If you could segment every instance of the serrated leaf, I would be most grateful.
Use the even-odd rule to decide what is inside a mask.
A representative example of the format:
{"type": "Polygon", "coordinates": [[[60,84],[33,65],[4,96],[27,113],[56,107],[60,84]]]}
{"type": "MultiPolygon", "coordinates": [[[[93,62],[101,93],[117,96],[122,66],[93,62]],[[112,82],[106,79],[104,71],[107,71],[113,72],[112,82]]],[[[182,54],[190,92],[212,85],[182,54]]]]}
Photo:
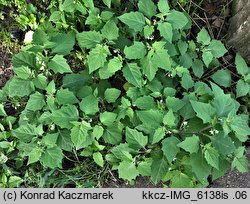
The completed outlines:
{"type": "Polygon", "coordinates": [[[109,8],[111,7],[111,2],[113,1],[109,0],[102,0],[105,5],[109,8]]]}
{"type": "Polygon", "coordinates": [[[198,59],[194,60],[193,64],[192,65],[192,69],[194,73],[194,75],[200,78],[204,73],[204,71],[203,64],[201,60],[196,60],[198,59]]]}
{"type": "Polygon", "coordinates": [[[212,138],[212,143],[213,145],[219,153],[225,156],[230,154],[234,152],[235,150],[235,146],[232,140],[229,136],[223,134],[223,132],[219,132],[219,133],[214,135],[212,138]]]}
{"type": "Polygon", "coordinates": [[[157,49],[152,58],[153,63],[158,66],[158,67],[163,69],[167,71],[171,71],[172,70],[171,65],[170,57],[167,51],[168,50],[162,49],[157,49]]]}
{"type": "Polygon", "coordinates": [[[42,154],[42,150],[39,148],[35,148],[29,153],[28,157],[29,157],[27,165],[29,165],[38,161],[39,161],[40,158],[42,154]]]}
{"type": "Polygon", "coordinates": [[[130,147],[137,150],[138,149],[145,148],[146,144],[147,146],[148,141],[148,137],[143,135],[143,133],[136,130],[137,129],[132,129],[128,127],[126,127],[126,134],[125,132],[126,138],[127,143],[128,141],[129,147],[130,147]]]}
{"type": "Polygon", "coordinates": [[[166,40],[171,43],[172,43],[173,33],[173,29],[171,24],[167,22],[161,22],[163,23],[158,23],[158,30],[160,31],[160,35],[166,40]]]}
{"type": "Polygon", "coordinates": [[[169,1],[163,0],[159,0],[158,4],[158,8],[161,13],[166,14],[169,12],[170,8],[168,2],[169,1]]]}
{"type": "Polygon", "coordinates": [[[170,164],[171,164],[173,160],[176,156],[179,151],[180,153],[179,147],[176,145],[181,142],[180,141],[179,139],[173,136],[167,138],[162,141],[162,150],[167,159],[170,164]]]}
{"type": "Polygon", "coordinates": [[[176,119],[174,114],[171,108],[167,113],[167,115],[166,113],[163,119],[163,123],[169,127],[173,127],[176,126],[176,122],[175,121],[176,119]]]}
{"type": "Polygon", "coordinates": [[[244,173],[248,172],[248,159],[247,161],[246,157],[243,157],[239,158],[235,157],[232,163],[232,168],[237,168],[238,171],[242,173],[244,173]]]}
{"type": "Polygon", "coordinates": [[[98,104],[99,102],[98,97],[97,99],[94,95],[90,95],[82,99],[81,103],[80,104],[80,108],[84,113],[88,115],[92,115],[98,112],[99,110],[98,104]]]}
{"type": "Polygon", "coordinates": [[[63,77],[63,82],[62,86],[63,88],[67,88],[71,91],[75,91],[80,89],[85,83],[88,79],[88,76],[85,76],[81,74],[68,74],[63,77]]]}
{"type": "Polygon", "coordinates": [[[115,88],[110,88],[108,89],[104,92],[104,96],[108,103],[112,103],[115,102],[120,95],[121,93],[121,91],[115,88]]]}
{"type": "Polygon", "coordinates": [[[138,32],[142,31],[145,24],[145,18],[143,14],[139,12],[128,12],[130,13],[126,13],[121,16],[118,17],[118,19],[128,26],[128,27],[132,29],[136,32],[138,32]]]}
{"type": "Polygon", "coordinates": [[[94,31],[84,31],[82,32],[77,34],[76,37],[80,46],[82,49],[86,48],[88,49],[96,47],[96,45],[101,43],[102,39],[102,35],[98,32],[94,31]]]}
{"type": "Polygon", "coordinates": [[[200,141],[198,136],[194,135],[190,137],[186,137],[185,140],[178,144],[177,146],[183,149],[191,154],[193,153],[197,153],[199,149],[200,145],[199,146],[200,141]]]}
{"type": "Polygon", "coordinates": [[[197,117],[201,118],[202,119],[204,123],[210,123],[212,121],[213,117],[215,114],[215,109],[210,105],[212,104],[202,103],[204,102],[192,101],[192,100],[190,101],[193,108],[197,115],[197,117]]]}
{"type": "Polygon", "coordinates": [[[7,116],[7,114],[4,108],[4,105],[2,104],[0,104],[0,116],[7,116]]]}
{"type": "Polygon", "coordinates": [[[103,67],[105,62],[107,61],[106,59],[109,54],[110,56],[110,54],[109,50],[107,46],[97,45],[96,47],[91,50],[87,58],[89,69],[89,73],[91,73],[100,68],[101,67],[103,67]]]}
{"type": "Polygon", "coordinates": [[[197,42],[202,44],[205,45],[209,45],[211,41],[211,38],[209,34],[205,28],[203,27],[199,33],[198,32],[197,38],[197,42]]]}
{"type": "Polygon", "coordinates": [[[149,109],[151,110],[140,111],[136,111],[136,113],[137,115],[144,125],[148,126],[148,127],[156,129],[156,128],[160,127],[163,120],[163,115],[159,110],[149,109]]]}
{"type": "Polygon", "coordinates": [[[34,111],[41,110],[43,108],[45,104],[44,95],[38,92],[35,92],[35,93],[31,95],[27,103],[26,108],[28,110],[34,111]]]}
{"type": "Polygon", "coordinates": [[[249,84],[245,82],[241,79],[237,82],[236,86],[236,90],[237,98],[244,96],[246,96],[250,91],[250,84],[249,84]]]}
{"type": "Polygon", "coordinates": [[[217,150],[212,147],[207,147],[209,148],[206,148],[204,152],[204,156],[208,164],[217,169],[218,171],[219,169],[219,152],[218,154],[217,150]]]}
{"type": "Polygon", "coordinates": [[[191,188],[193,187],[193,183],[191,178],[185,174],[179,171],[175,171],[175,172],[171,180],[171,184],[170,187],[173,188],[191,188]]]}
{"type": "Polygon", "coordinates": [[[93,129],[93,136],[98,140],[101,138],[104,132],[104,130],[102,126],[96,125],[93,129]]]}
{"type": "Polygon", "coordinates": [[[238,52],[236,55],[235,61],[236,67],[238,74],[242,75],[243,76],[249,73],[250,73],[250,70],[245,61],[238,52]]]}
{"type": "Polygon", "coordinates": [[[248,123],[248,115],[241,114],[241,115],[234,116],[230,124],[231,129],[237,134],[235,135],[244,136],[249,136],[250,134],[250,129],[248,123]]]}
{"type": "Polygon", "coordinates": [[[79,102],[77,98],[76,97],[73,92],[72,92],[67,89],[62,89],[58,90],[56,95],[56,99],[58,103],[59,104],[61,105],[74,104],[79,102]]]}
{"type": "Polygon", "coordinates": [[[126,144],[120,144],[112,148],[111,152],[115,155],[114,156],[122,161],[126,161],[130,162],[133,161],[132,155],[129,153],[133,150],[128,146],[127,142],[126,144]]]}
{"type": "Polygon", "coordinates": [[[155,77],[156,73],[158,69],[158,67],[155,63],[150,56],[145,56],[147,57],[143,58],[141,62],[142,66],[142,70],[144,74],[145,74],[149,81],[152,81],[155,77]]]}
{"type": "Polygon", "coordinates": [[[49,69],[54,71],[56,73],[61,73],[59,74],[67,73],[71,73],[72,71],[70,67],[67,62],[67,60],[62,56],[64,55],[56,55],[49,61],[48,66],[49,69]]]}
{"type": "Polygon", "coordinates": [[[174,30],[175,29],[183,29],[188,23],[189,22],[187,18],[184,14],[184,13],[174,10],[170,11],[167,20],[168,18],[168,23],[169,21],[172,25],[174,30]]]}
{"type": "Polygon", "coordinates": [[[107,143],[115,145],[120,143],[122,139],[122,129],[118,124],[114,124],[112,125],[107,127],[105,130],[103,137],[104,141],[107,143]]]}
{"type": "Polygon", "coordinates": [[[95,163],[101,167],[105,166],[104,165],[104,161],[101,153],[100,152],[96,152],[94,153],[93,154],[93,159],[95,162],[95,163]]]}
{"type": "Polygon", "coordinates": [[[212,54],[215,58],[219,58],[223,56],[224,56],[227,51],[227,50],[221,41],[216,40],[212,40],[209,45],[208,48],[211,52],[212,54]]]}
{"type": "Polygon", "coordinates": [[[67,151],[71,152],[73,147],[73,143],[72,143],[70,135],[70,131],[68,130],[61,130],[60,129],[58,138],[57,143],[57,145],[62,149],[66,151],[67,151]]]}
{"type": "Polygon", "coordinates": [[[55,133],[53,134],[45,134],[47,135],[43,137],[41,142],[47,147],[50,148],[56,146],[57,138],[58,140],[59,133],[55,133]]]}
{"type": "Polygon", "coordinates": [[[62,164],[63,155],[62,150],[58,147],[52,147],[54,148],[50,148],[45,151],[42,155],[40,159],[40,161],[43,165],[52,169],[57,168],[57,167],[61,168],[62,164]]]}
{"type": "Polygon", "coordinates": [[[33,53],[23,52],[21,52],[13,56],[13,62],[12,62],[14,67],[16,68],[20,67],[25,66],[29,68],[36,69],[36,55],[33,53]]]}
{"type": "Polygon", "coordinates": [[[103,36],[104,37],[111,41],[113,40],[117,40],[119,36],[119,30],[116,24],[113,20],[111,20],[107,22],[104,26],[101,31],[103,36]]]}
{"type": "Polygon", "coordinates": [[[90,124],[85,122],[87,124],[82,123],[78,126],[73,127],[71,130],[70,137],[71,135],[71,140],[76,148],[78,150],[84,142],[86,142],[88,134],[88,130],[92,129],[91,128],[90,124]]]}
{"type": "Polygon", "coordinates": [[[99,71],[99,75],[101,79],[107,79],[114,75],[116,72],[122,68],[122,62],[120,57],[114,57],[113,59],[109,60],[108,64],[104,65],[106,66],[100,68],[99,71]]]}
{"type": "Polygon", "coordinates": [[[156,107],[156,104],[154,100],[151,96],[145,96],[137,98],[135,102],[134,103],[138,108],[148,110],[148,109],[152,109],[156,107]]]}
{"type": "Polygon", "coordinates": [[[208,66],[209,68],[209,66],[212,61],[214,56],[213,55],[211,51],[205,51],[207,50],[203,51],[202,56],[203,61],[207,68],[208,66]]]}
{"type": "Polygon", "coordinates": [[[194,86],[194,82],[190,74],[186,74],[184,73],[182,77],[181,82],[182,87],[186,89],[187,90],[193,87],[194,86]]]}
{"type": "Polygon", "coordinates": [[[135,41],[133,45],[128,47],[126,46],[124,50],[124,53],[127,59],[139,59],[143,58],[146,54],[146,46],[141,42],[139,42],[135,41]]]}
{"type": "Polygon", "coordinates": [[[137,87],[141,88],[142,86],[142,74],[140,70],[140,67],[135,63],[128,63],[126,67],[122,69],[123,75],[127,81],[137,87]]]}
{"type": "Polygon", "coordinates": [[[132,162],[124,161],[120,163],[118,167],[119,178],[120,178],[130,181],[134,180],[139,174],[138,170],[136,168],[135,164],[132,162]]]}
{"type": "Polygon", "coordinates": [[[150,158],[151,159],[146,159],[146,160],[139,163],[137,169],[140,175],[143,176],[151,176],[151,171],[152,159],[150,158]]]}
{"type": "Polygon", "coordinates": [[[231,75],[230,71],[226,70],[222,70],[224,69],[220,70],[219,70],[212,75],[211,78],[218,84],[225,87],[230,87],[232,79],[231,80],[231,75]]]}
{"type": "Polygon", "coordinates": [[[168,108],[168,109],[172,109],[173,112],[176,112],[180,110],[185,104],[186,103],[182,100],[178,98],[174,97],[172,97],[168,96],[166,100],[166,104],[168,108]]]}
{"type": "Polygon", "coordinates": [[[151,179],[154,184],[158,184],[164,177],[168,170],[169,166],[167,161],[165,157],[164,156],[160,159],[154,160],[151,167],[151,179]]]}
{"type": "Polygon", "coordinates": [[[107,126],[108,126],[112,125],[115,121],[117,116],[117,114],[112,112],[106,112],[108,111],[101,113],[100,115],[100,119],[101,123],[107,126]]]}
{"type": "Polygon", "coordinates": [[[31,71],[28,67],[24,66],[20,66],[22,67],[14,68],[13,69],[16,75],[22,79],[28,79],[31,75],[31,71]]]}
{"type": "Polygon", "coordinates": [[[156,15],[156,9],[157,9],[154,3],[150,0],[140,0],[138,4],[139,11],[142,13],[150,19],[151,18],[155,15],[156,15]]]}
{"type": "Polygon", "coordinates": [[[79,117],[79,115],[78,111],[76,107],[72,105],[66,105],[68,106],[64,106],[57,110],[53,111],[52,112],[51,116],[51,120],[57,125],[62,128],[66,128],[68,129],[72,127],[72,126],[71,122],[76,121],[78,121],[79,117]]]}
{"type": "Polygon", "coordinates": [[[12,132],[13,136],[17,138],[21,141],[26,142],[30,142],[32,138],[36,136],[37,135],[36,131],[36,127],[35,126],[30,124],[27,124],[25,125],[20,126],[16,129],[12,130],[12,132]]]}

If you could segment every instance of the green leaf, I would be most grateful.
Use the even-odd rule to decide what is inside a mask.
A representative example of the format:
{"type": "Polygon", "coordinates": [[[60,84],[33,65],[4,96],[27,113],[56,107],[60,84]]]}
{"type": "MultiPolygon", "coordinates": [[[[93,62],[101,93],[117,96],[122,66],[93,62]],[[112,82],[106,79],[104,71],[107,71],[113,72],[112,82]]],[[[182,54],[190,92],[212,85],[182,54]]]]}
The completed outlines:
{"type": "Polygon", "coordinates": [[[92,133],[94,137],[98,140],[102,137],[104,130],[102,126],[96,125],[93,129],[93,133],[92,133]]]}
{"type": "Polygon", "coordinates": [[[225,53],[227,53],[227,50],[221,41],[216,40],[212,40],[210,43],[210,46],[209,44],[208,48],[211,52],[212,54],[215,58],[219,58],[223,56],[224,56],[225,53]]]}
{"type": "Polygon", "coordinates": [[[107,46],[97,45],[96,47],[91,50],[87,58],[89,69],[89,73],[91,73],[100,68],[101,67],[103,67],[105,62],[107,61],[106,59],[109,54],[110,56],[110,54],[109,50],[107,46]]]}
{"type": "Polygon", "coordinates": [[[73,13],[76,7],[76,2],[73,1],[75,0],[65,0],[61,6],[60,9],[63,11],[72,13],[72,11],[73,13]]]}
{"type": "Polygon", "coordinates": [[[98,104],[99,102],[98,97],[97,99],[94,95],[90,95],[82,99],[81,103],[80,104],[80,108],[84,113],[88,115],[92,115],[98,112],[99,110],[98,104]]]}
{"type": "Polygon", "coordinates": [[[194,60],[193,64],[192,65],[192,69],[194,73],[194,75],[198,77],[199,78],[204,74],[204,70],[202,61],[200,60],[196,60],[198,59],[194,60]]]}
{"type": "Polygon", "coordinates": [[[106,38],[111,41],[113,40],[117,40],[119,36],[119,30],[116,24],[113,20],[111,20],[107,22],[104,26],[101,31],[104,38],[106,38]]]}
{"type": "Polygon", "coordinates": [[[84,85],[88,78],[87,77],[82,75],[83,74],[68,74],[63,77],[63,83],[62,87],[64,88],[68,88],[70,91],[74,91],[78,90],[84,85]]]}
{"type": "Polygon", "coordinates": [[[236,133],[236,137],[237,135],[242,136],[249,136],[250,134],[250,129],[248,125],[248,115],[244,115],[243,114],[235,116],[234,117],[231,122],[230,125],[231,129],[236,133]]]}
{"type": "Polygon", "coordinates": [[[151,18],[155,15],[156,15],[156,9],[157,9],[154,3],[150,0],[140,0],[138,4],[139,11],[142,13],[150,19],[151,18]]]}
{"type": "Polygon", "coordinates": [[[222,70],[224,69],[220,70],[219,70],[212,75],[211,78],[218,84],[225,87],[230,87],[232,79],[231,80],[231,75],[230,71],[226,70],[222,70]]]}
{"type": "Polygon", "coordinates": [[[66,151],[67,151],[71,152],[73,147],[73,144],[71,140],[70,133],[68,130],[61,130],[60,129],[58,138],[57,143],[57,145],[62,149],[66,151]]]}
{"type": "Polygon", "coordinates": [[[23,179],[17,176],[10,176],[8,182],[8,188],[19,188],[21,183],[25,182],[24,181],[23,179]]]}
{"type": "Polygon", "coordinates": [[[2,104],[0,104],[0,116],[7,116],[7,113],[5,112],[4,105],[2,104]]]}
{"type": "Polygon", "coordinates": [[[236,167],[239,172],[244,173],[248,172],[248,159],[247,161],[246,157],[243,157],[239,158],[235,157],[232,163],[232,168],[235,168],[236,167]]]}
{"type": "Polygon", "coordinates": [[[209,66],[212,61],[214,56],[213,56],[212,52],[205,50],[204,50],[202,54],[202,58],[204,63],[206,66],[206,67],[210,67],[209,66]]]}
{"type": "Polygon", "coordinates": [[[56,146],[57,138],[58,140],[59,133],[55,133],[53,134],[47,134],[47,135],[43,137],[41,142],[47,147],[50,148],[56,146]]]}
{"type": "Polygon", "coordinates": [[[139,12],[128,12],[130,13],[126,13],[121,16],[118,17],[118,19],[128,26],[128,27],[132,29],[136,32],[138,32],[142,31],[145,24],[145,18],[143,14],[139,12]]]}
{"type": "Polygon", "coordinates": [[[182,87],[186,89],[187,90],[193,87],[194,86],[194,82],[190,74],[188,74],[184,73],[182,77],[181,83],[182,87]]]}
{"type": "Polygon", "coordinates": [[[218,154],[217,150],[212,147],[207,147],[209,148],[206,148],[204,152],[204,156],[208,164],[217,169],[218,171],[219,169],[219,152],[218,154]]]}
{"type": "Polygon", "coordinates": [[[211,38],[209,34],[205,28],[203,27],[199,33],[198,32],[197,38],[197,42],[202,44],[205,45],[209,45],[211,41],[211,38]]]}
{"type": "Polygon", "coordinates": [[[33,83],[29,81],[21,79],[17,77],[14,77],[8,81],[4,87],[3,90],[9,97],[13,97],[17,96],[21,97],[30,95],[34,90],[35,89],[33,83]]]}
{"type": "Polygon", "coordinates": [[[199,149],[200,145],[199,146],[200,142],[199,137],[195,135],[194,135],[190,137],[186,137],[185,140],[178,144],[177,146],[183,149],[191,154],[193,153],[197,153],[199,149]]]}
{"type": "Polygon", "coordinates": [[[170,8],[168,2],[169,1],[163,0],[159,0],[158,4],[158,8],[161,13],[166,14],[169,12],[170,8]]]}
{"type": "Polygon", "coordinates": [[[28,79],[31,75],[31,71],[28,67],[24,66],[20,66],[22,67],[14,68],[13,69],[14,71],[17,76],[22,79],[28,79]]]}
{"type": "Polygon", "coordinates": [[[125,132],[126,138],[127,143],[128,141],[129,147],[130,147],[137,150],[143,148],[147,145],[148,141],[148,137],[143,135],[143,133],[136,130],[137,129],[132,129],[128,127],[126,127],[126,134],[125,132]]]}
{"type": "Polygon", "coordinates": [[[61,168],[62,164],[63,155],[62,150],[58,147],[52,147],[54,148],[50,148],[45,151],[44,154],[42,154],[40,161],[43,165],[52,169],[57,168],[57,167],[61,168]]]}
{"type": "Polygon", "coordinates": [[[250,91],[250,85],[242,80],[241,78],[237,83],[236,86],[236,90],[237,98],[244,96],[246,96],[250,91]]]}
{"type": "Polygon", "coordinates": [[[136,168],[135,164],[133,162],[123,161],[119,164],[118,168],[119,178],[124,179],[130,181],[134,180],[139,174],[138,170],[136,168]]]}
{"type": "Polygon", "coordinates": [[[86,142],[88,134],[88,130],[92,129],[91,128],[90,124],[84,121],[81,121],[83,122],[79,125],[72,128],[71,130],[70,137],[71,135],[71,140],[78,151],[79,148],[80,149],[82,144],[86,142]]]}
{"type": "Polygon", "coordinates": [[[114,75],[118,70],[121,70],[122,66],[122,59],[119,57],[114,57],[113,59],[109,60],[108,64],[104,65],[104,67],[101,67],[99,70],[99,74],[101,79],[107,79],[114,75]]]}
{"type": "Polygon", "coordinates": [[[42,154],[42,150],[41,149],[37,147],[38,148],[35,148],[30,152],[28,156],[29,156],[28,162],[27,165],[29,165],[38,161],[39,161],[40,158],[42,154]]]}
{"type": "Polygon", "coordinates": [[[175,127],[176,125],[176,121],[175,123],[176,119],[175,116],[171,108],[166,115],[165,115],[163,119],[163,123],[169,127],[175,127]]]}
{"type": "Polygon", "coordinates": [[[190,101],[193,108],[197,115],[197,117],[201,118],[202,119],[204,123],[210,123],[212,120],[215,114],[215,109],[210,105],[212,104],[202,103],[204,102],[192,101],[192,100],[190,101]]]}
{"type": "Polygon", "coordinates": [[[135,102],[134,103],[138,108],[148,110],[148,109],[152,109],[156,107],[156,104],[154,100],[151,96],[145,96],[137,98],[135,102]]]}
{"type": "Polygon", "coordinates": [[[190,157],[190,163],[192,167],[192,172],[194,172],[199,181],[203,184],[207,185],[208,183],[207,179],[210,174],[211,170],[211,166],[207,164],[207,163],[200,150],[199,152],[195,154],[191,154],[190,157]]]}
{"type": "Polygon", "coordinates": [[[67,89],[62,89],[58,90],[56,95],[56,99],[58,103],[59,104],[61,105],[74,104],[79,102],[77,98],[76,97],[73,92],[72,92],[67,89]]]}
{"type": "Polygon", "coordinates": [[[51,95],[55,93],[56,91],[55,83],[53,79],[48,85],[46,88],[47,94],[51,95]]]}
{"type": "Polygon", "coordinates": [[[163,115],[159,110],[155,110],[151,109],[150,110],[140,111],[136,111],[136,113],[139,118],[142,122],[143,124],[151,128],[156,129],[161,126],[161,124],[163,120],[163,115]]]}
{"type": "Polygon", "coordinates": [[[130,148],[129,147],[127,143],[125,144],[120,144],[112,148],[111,152],[115,155],[114,156],[122,161],[126,161],[130,162],[133,161],[132,155],[129,153],[133,150],[130,148]]]}
{"type": "Polygon", "coordinates": [[[118,124],[114,124],[112,125],[107,127],[105,130],[103,137],[105,142],[111,144],[115,145],[120,143],[122,139],[122,129],[118,124]]]}
{"type": "Polygon", "coordinates": [[[96,152],[94,153],[93,154],[93,159],[95,162],[95,163],[101,167],[105,166],[104,165],[104,161],[101,153],[100,152],[96,152]]]}
{"type": "Polygon", "coordinates": [[[138,165],[137,169],[140,175],[143,176],[151,176],[151,170],[152,160],[151,158],[149,159],[145,159],[145,161],[140,162],[138,165]]]}
{"type": "Polygon", "coordinates": [[[187,25],[189,21],[185,15],[184,13],[174,10],[171,10],[168,15],[167,20],[168,18],[168,23],[169,21],[172,25],[174,30],[175,29],[182,29],[187,25]]]}
{"type": "Polygon", "coordinates": [[[36,58],[35,54],[26,52],[21,52],[13,56],[13,62],[12,62],[14,67],[16,68],[24,66],[32,69],[36,69],[36,58]]]}
{"type": "Polygon", "coordinates": [[[154,184],[157,184],[163,179],[167,172],[169,167],[168,163],[165,157],[163,156],[161,159],[157,159],[153,161],[151,168],[151,179],[154,184]]]}
{"type": "Polygon", "coordinates": [[[165,137],[166,133],[165,134],[166,130],[164,127],[159,127],[159,128],[155,130],[152,141],[152,145],[153,144],[157,143],[165,137]]]}
{"type": "Polygon", "coordinates": [[[78,111],[76,107],[72,105],[66,105],[68,106],[63,106],[58,110],[52,111],[51,118],[52,121],[57,125],[62,128],[66,128],[68,129],[72,127],[72,126],[71,122],[76,121],[78,121],[79,117],[79,115],[78,111]]]}
{"type": "Polygon", "coordinates": [[[143,58],[146,54],[146,46],[141,42],[137,42],[135,41],[133,45],[129,47],[126,46],[124,50],[125,55],[127,59],[139,59],[143,58]]]}
{"type": "Polygon", "coordinates": [[[67,73],[71,73],[72,71],[70,67],[67,62],[67,60],[62,56],[64,55],[56,55],[49,61],[48,66],[48,68],[52,70],[56,73],[61,73],[59,74],[67,73]]]}
{"type": "Polygon", "coordinates": [[[166,100],[166,104],[168,108],[168,109],[172,109],[173,112],[176,112],[180,110],[185,104],[186,103],[178,98],[174,97],[172,97],[168,96],[166,100]]]}
{"type": "Polygon", "coordinates": [[[39,74],[37,77],[32,80],[33,83],[36,88],[43,90],[45,90],[47,86],[47,76],[46,78],[43,74],[39,74]]]}
{"type": "Polygon", "coordinates": [[[173,136],[167,138],[162,141],[162,150],[167,159],[170,164],[171,164],[175,157],[176,157],[177,153],[181,152],[180,151],[178,146],[176,145],[181,142],[179,140],[179,139],[173,136]]]}
{"type": "Polygon", "coordinates": [[[101,43],[102,39],[102,35],[98,32],[94,31],[83,31],[85,32],[78,33],[76,36],[76,37],[78,41],[79,45],[82,49],[86,48],[88,49],[96,47],[96,45],[101,43]]]}
{"type": "Polygon", "coordinates": [[[218,132],[220,133],[216,134],[212,137],[212,143],[216,150],[218,150],[218,152],[222,155],[226,156],[234,152],[235,150],[235,146],[232,140],[229,136],[226,135],[224,136],[223,132],[218,132]]]}
{"type": "Polygon", "coordinates": [[[108,103],[113,103],[117,100],[121,93],[121,91],[115,88],[108,88],[110,89],[106,89],[105,93],[104,91],[104,96],[108,103]]]}
{"type": "Polygon", "coordinates": [[[111,7],[111,4],[112,0],[102,0],[105,5],[109,8],[111,7]]]}
{"type": "Polygon", "coordinates": [[[24,142],[30,142],[34,136],[35,137],[37,135],[36,131],[36,127],[35,126],[30,124],[27,124],[25,125],[20,126],[16,129],[12,130],[12,132],[13,136],[17,138],[21,141],[24,142]]]}
{"type": "Polygon", "coordinates": [[[191,188],[193,187],[193,183],[190,177],[189,177],[185,174],[179,171],[175,171],[173,178],[171,179],[171,183],[170,187],[173,188],[191,188]]]}
{"type": "Polygon", "coordinates": [[[101,113],[100,115],[100,119],[101,123],[107,126],[108,126],[112,125],[115,121],[117,116],[117,114],[112,112],[106,112],[108,111],[101,113]]]}
{"type": "Polygon", "coordinates": [[[45,105],[44,95],[38,92],[35,92],[35,93],[31,95],[27,103],[26,108],[28,110],[34,111],[41,110],[45,105]]]}
{"type": "Polygon", "coordinates": [[[122,69],[123,75],[127,81],[137,87],[141,88],[142,86],[142,74],[140,70],[140,67],[135,63],[128,63],[126,67],[122,69]]]}
{"type": "Polygon", "coordinates": [[[249,73],[250,73],[250,70],[245,61],[238,52],[236,55],[235,61],[236,67],[238,74],[242,75],[243,76],[249,73]]]}
{"type": "Polygon", "coordinates": [[[168,50],[162,49],[158,49],[153,56],[152,60],[154,64],[163,69],[167,71],[171,71],[172,70],[171,65],[170,57],[167,51],[168,50]]]}
{"type": "Polygon", "coordinates": [[[155,77],[156,73],[158,69],[158,67],[155,63],[150,56],[146,56],[148,57],[143,58],[141,62],[142,66],[143,73],[145,74],[149,81],[152,81],[155,77]]]}
{"type": "Polygon", "coordinates": [[[154,29],[155,28],[151,25],[147,25],[145,26],[143,31],[144,35],[145,38],[149,38],[153,35],[154,29]]]}
{"type": "Polygon", "coordinates": [[[171,24],[167,22],[161,22],[163,23],[158,23],[158,30],[160,31],[160,35],[166,40],[171,43],[172,43],[173,33],[173,29],[171,24]]]}

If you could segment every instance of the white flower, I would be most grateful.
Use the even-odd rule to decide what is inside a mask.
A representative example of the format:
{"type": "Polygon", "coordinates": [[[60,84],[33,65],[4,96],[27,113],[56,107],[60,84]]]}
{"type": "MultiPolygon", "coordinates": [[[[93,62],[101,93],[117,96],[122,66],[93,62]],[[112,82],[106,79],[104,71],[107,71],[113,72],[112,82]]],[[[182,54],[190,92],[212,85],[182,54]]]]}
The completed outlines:
{"type": "Polygon", "coordinates": [[[31,43],[33,38],[33,33],[35,32],[31,31],[28,31],[25,35],[24,43],[27,44],[31,43]]]}

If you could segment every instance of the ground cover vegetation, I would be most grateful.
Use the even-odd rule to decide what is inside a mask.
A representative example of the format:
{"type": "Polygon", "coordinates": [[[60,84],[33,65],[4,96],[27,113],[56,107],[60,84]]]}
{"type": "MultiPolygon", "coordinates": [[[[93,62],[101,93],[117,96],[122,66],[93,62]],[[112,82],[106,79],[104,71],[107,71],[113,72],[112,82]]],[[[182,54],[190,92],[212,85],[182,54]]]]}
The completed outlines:
{"type": "MultiPolygon", "coordinates": [[[[18,54],[14,55],[12,61],[15,74],[0,91],[0,187],[100,187],[108,180],[116,176],[132,184],[138,176],[149,177],[153,184],[163,183],[167,187],[200,187],[209,185],[208,179],[216,179],[222,176],[228,168],[235,168],[242,172],[248,172],[248,167],[244,144],[250,133],[249,116],[250,69],[242,57],[237,53],[234,59],[234,67],[227,67],[225,57],[229,53],[222,42],[211,37],[205,28],[201,28],[196,36],[191,35],[192,20],[187,13],[176,10],[165,0],[154,1],[150,0],[133,0],[129,1],[111,0],[96,1],[90,0],[65,0],[61,1],[44,1],[44,6],[49,8],[49,16],[46,12],[37,14],[35,5],[23,10],[16,20],[22,29],[31,28],[34,32],[32,42],[25,44],[18,54]]],[[[23,1],[13,1],[14,4],[23,1]]]]}

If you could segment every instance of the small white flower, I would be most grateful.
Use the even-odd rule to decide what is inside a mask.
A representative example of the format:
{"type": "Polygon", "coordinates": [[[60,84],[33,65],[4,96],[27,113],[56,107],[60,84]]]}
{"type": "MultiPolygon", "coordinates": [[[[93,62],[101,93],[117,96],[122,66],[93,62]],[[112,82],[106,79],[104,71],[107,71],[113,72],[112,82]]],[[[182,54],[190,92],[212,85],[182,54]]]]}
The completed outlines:
{"type": "Polygon", "coordinates": [[[33,33],[35,32],[31,31],[28,31],[25,35],[24,43],[27,44],[31,43],[33,38],[33,33]]]}
{"type": "Polygon", "coordinates": [[[220,132],[217,130],[214,131],[216,135],[217,134],[220,132]]]}
{"type": "Polygon", "coordinates": [[[183,122],[183,126],[185,126],[189,123],[186,121],[185,121],[183,122]]]}
{"type": "Polygon", "coordinates": [[[211,130],[208,132],[212,135],[214,135],[214,130],[211,130]]]}

